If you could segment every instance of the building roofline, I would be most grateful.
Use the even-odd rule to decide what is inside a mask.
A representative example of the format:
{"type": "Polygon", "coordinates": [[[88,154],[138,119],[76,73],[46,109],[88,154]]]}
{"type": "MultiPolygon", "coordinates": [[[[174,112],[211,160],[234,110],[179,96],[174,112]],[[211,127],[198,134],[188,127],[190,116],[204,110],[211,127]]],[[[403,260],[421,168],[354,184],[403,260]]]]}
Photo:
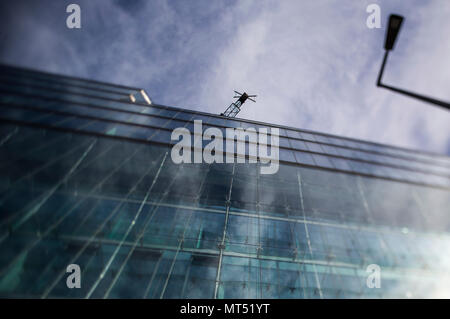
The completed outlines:
{"type": "MultiPolygon", "coordinates": [[[[400,146],[396,146],[391,144],[386,144],[350,137],[340,135],[336,135],[329,133],[315,131],[306,129],[302,129],[289,126],[258,121],[254,120],[235,117],[230,119],[234,120],[267,126],[271,126],[301,132],[309,133],[314,134],[341,139],[362,143],[371,144],[377,146],[387,147],[400,150],[407,151],[411,153],[417,153],[441,158],[445,160],[450,160],[450,156],[445,154],[404,147],[400,146]]],[[[215,114],[202,111],[187,109],[178,107],[170,106],[155,103],[151,106],[159,106],[165,108],[170,108],[175,110],[179,110],[186,111],[203,115],[212,116],[221,119],[227,119],[226,117],[215,114]]]]}
{"type": "MultiPolygon", "coordinates": [[[[450,160],[450,156],[440,153],[410,148],[388,144],[379,143],[377,142],[350,137],[305,129],[301,129],[289,126],[241,118],[236,117],[231,119],[234,120],[255,124],[276,127],[301,132],[310,133],[330,137],[352,141],[360,143],[364,143],[394,149],[436,157],[446,160],[450,160]]],[[[23,70],[23,71],[38,74],[40,73],[57,77],[68,79],[110,86],[125,89],[135,90],[140,92],[144,91],[146,95],[151,102],[151,107],[158,107],[167,108],[175,110],[179,110],[192,113],[210,116],[221,119],[228,119],[220,115],[207,112],[166,105],[155,103],[153,101],[148,95],[144,89],[95,80],[59,74],[51,72],[43,71],[19,66],[0,63],[0,67],[23,70]]],[[[149,106],[148,104],[136,102],[132,104],[138,104],[144,106],[149,106]]]]}
{"type": "Polygon", "coordinates": [[[129,86],[116,84],[108,82],[95,80],[84,78],[66,75],[61,74],[52,72],[44,71],[36,69],[33,69],[16,65],[6,64],[0,62],[0,67],[3,67],[12,69],[16,69],[27,72],[36,74],[40,74],[39,73],[52,76],[66,79],[92,83],[125,89],[133,90],[138,91],[142,90],[142,88],[140,88],[129,86]]]}

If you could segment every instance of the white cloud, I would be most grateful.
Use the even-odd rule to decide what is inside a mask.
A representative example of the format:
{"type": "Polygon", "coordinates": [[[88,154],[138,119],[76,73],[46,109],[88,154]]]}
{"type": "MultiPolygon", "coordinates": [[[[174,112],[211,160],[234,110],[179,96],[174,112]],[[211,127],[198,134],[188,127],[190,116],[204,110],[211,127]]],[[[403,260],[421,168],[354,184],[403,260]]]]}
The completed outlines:
{"type": "MultiPolygon", "coordinates": [[[[280,2],[258,1],[258,14],[252,14],[251,8],[241,8],[238,2],[233,12],[242,12],[248,9],[244,19],[239,19],[240,27],[226,48],[219,53],[214,64],[203,72],[202,90],[200,94],[187,99],[187,105],[199,104],[214,113],[219,113],[227,107],[231,101],[233,88],[259,94],[257,104],[247,103],[240,116],[246,118],[327,132],[385,143],[440,152],[445,152],[450,136],[450,112],[377,88],[375,84],[383,53],[384,30],[368,29],[365,24],[367,3],[361,2],[309,2],[287,1],[280,2]]],[[[450,46],[442,41],[448,33],[450,26],[446,18],[449,14],[450,7],[434,1],[418,14],[410,10],[405,11],[406,20],[396,48],[386,68],[385,82],[394,85],[450,100],[448,86],[450,74],[449,61],[450,46]]],[[[392,9],[380,2],[384,21],[392,9]]],[[[398,9],[403,14],[401,5],[398,9]]]]}

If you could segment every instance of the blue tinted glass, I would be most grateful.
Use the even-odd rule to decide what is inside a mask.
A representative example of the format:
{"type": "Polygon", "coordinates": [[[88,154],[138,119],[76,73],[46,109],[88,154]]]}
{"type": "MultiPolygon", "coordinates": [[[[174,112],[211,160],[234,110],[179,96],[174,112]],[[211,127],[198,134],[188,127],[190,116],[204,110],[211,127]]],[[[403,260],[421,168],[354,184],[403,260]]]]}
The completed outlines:
{"type": "Polygon", "coordinates": [[[308,149],[313,152],[323,153],[324,152],[320,144],[313,143],[309,142],[305,142],[305,145],[306,143],[308,149]]]}
{"type": "Polygon", "coordinates": [[[306,145],[305,142],[297,140],[291,139],[290,140],[291,144],[293,148],[300,150],[304,150],[308,151],[309,150],[306,145]]]}
{"type": "Polygon", "coordinates": [[[280,160],[284,161],[295,162],[294,153],[292,151],[284,149],[279,149],[279,156],[280,160]]]}
{"type": "Polygon", "coordinates": [[[298,163],[311,165],[315,165],[315,163],[313,159],[311,154],[302,152],[295,152],[295,156],[297,160],[298,163]]]}
{"type": "Polygon", "coordinates": [[[300,132],[290,130],[286,130],[287,132],[287,136],[293,138],[298,138],[298,139],[302,138],[300,134],[300,132]]]}
{"type": "Polygon", "coordinates": [[[330,160],[330,157],[314,154],[312,154],[314,160],[318,166],[328,167],[330,168],[334,168],[334,167],[330,160]]]}
{"type": "MultiPolygon", "coordinates": [[[[47,75],[9,79],[9,75],[0,75],[2,94],[0,98],[0,296],[6,298],[404,298],[446,297],[450,293],[444,277],[449,263],[445,253],[450,249],[450,219],[448,215],[450,178],[444,174],[449,158],[310,133],[303,136],[294,130],[288,130],[290,137],[280,138],[280,163],[235,163],[206,163],[202,155],[194,164],[192,150],[186,147],[188,161],[177,161],[171,138],[173,128],[184,126],[193,132],[191,113],[164,107],[141,107],[135,104],[91,97],[83,102],[79,100],[80,93],[99,90],[98,96],[111,93],[123,95],[124,91],[113,86],[71,79],[62,79],[47,75]],[[80,289],[67,289],[67,267],[70,263],[80,265],[82,283],[80,289]],[[380,265],[382,272],[381,289],[367,288],[367,265],[380,265]],[[271,165],[277,165],[275,172],[264,172],[271,165]],[[48,95],[51,87],[56,91],[55,96],[48,95]],[[122,107],[126,112],[108,109],[122,107]],[[284,147],[299,148],[295,152],[284,147]]],[[[223,123],[228,126],[259,129],[266,125],[202,114],[197,117],[209,122],[204,129],[223,123]]]]}

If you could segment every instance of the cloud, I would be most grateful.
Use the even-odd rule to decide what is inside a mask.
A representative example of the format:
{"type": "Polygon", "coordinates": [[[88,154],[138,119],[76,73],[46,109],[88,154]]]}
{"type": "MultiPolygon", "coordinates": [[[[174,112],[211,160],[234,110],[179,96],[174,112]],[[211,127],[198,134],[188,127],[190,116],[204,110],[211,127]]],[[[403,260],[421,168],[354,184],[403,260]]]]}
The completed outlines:
{"type": "Polygon", "coordinates": [[[240,117],[325,132],[379,142],[449,154],[450,132],[450,112],[374,87],[383,54],[382,47],[387,16],[392,12],[403,14],[406,19],[394,52],[389,59],[385,74],[386,83],[450,101],[449,80],[450,44],[444,41],[450,30],[450,6],[437,1],[422,2],[378,1],[383,18],[382,29],[367,29],[366,24],[366,6],[374,1],[330,1],[310,2],[288,1],[232,1],[220,2],[200,1],[191,3],[159,1],[122,2],[78,1],[82,10],[82,30],[70,30],[65,27],[65,3],[42,1],[39,6],[18,0],[1,11],[10,17],[3,20],[0,36],[5,45],[0,53],[0,61],[62,73],[146,88],[156,103],[196,109],[219,114],[231,103],[234,89],[258,94],[257,103],[246,103],[240,117]]]}
{"type": "MultiPolygon", "coordinates": [[[[211,74],[207,75],[200,100],[217,112],[229,103],[233,89],[247,90],[259,94],[257,105],[247,104],[240,116],[249,118],[386,143],[436,151],[445,152],[450,137],[449,112],[376,88],[375,83],[382,57],[382,43],[385,30],[369,30],[365,24],[365,3],[346,3],[345,7],[340,3],[306,3],[280,2],[261,10],[259,15],[243,23],[228,48],[220,54],[211,74]]],[[[449,99],[447,87],[448,68],[442,67],[445,62],[445,47],[436,52],[424,49],[420,37],[434,38],[434,45],[439,45],[439,39],[444,38],[450,26],[445,19],[447,8],[433,4],[420,16],[413,19],[416,40],[408,45],[399,45],[388,65],[386,73],[386,82],[449,99]],[[440,70],[440,75],[431,81],[425,74],[430,74],[429,69],[440,70]],[[440,21],[429,25],[425,23],[430,16],[440,21]],[[430,65],[414,70],[422,62],[430,65]],[[436,27],[439,23],[444,26],[440,29],[436,27]]],[[[408,43],[412,35],[403,29],[399,42],[408,43]]],[[[388,10],[381,4],[382,12],[387,15],[388,10]]]]}

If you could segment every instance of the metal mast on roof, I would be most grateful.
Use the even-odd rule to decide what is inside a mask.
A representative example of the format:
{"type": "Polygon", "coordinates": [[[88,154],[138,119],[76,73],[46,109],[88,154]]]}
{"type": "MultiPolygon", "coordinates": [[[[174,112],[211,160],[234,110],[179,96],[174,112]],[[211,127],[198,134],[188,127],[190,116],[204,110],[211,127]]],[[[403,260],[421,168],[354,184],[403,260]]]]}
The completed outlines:
{"type": "Polygon", "coordinates": [[[221,116],[230,117],[235,117],[240,111],[242,106],[245,102],[247,99],[256,102],[253,98],[254,98],[258,95],[248,95],[245,91],[244,93],[240,93],[236,91],[233,91],[237,94],[233,97],[238,99],[238,100],[234,102],[227,108],[225,112],[220,114],[221,116]]]}

